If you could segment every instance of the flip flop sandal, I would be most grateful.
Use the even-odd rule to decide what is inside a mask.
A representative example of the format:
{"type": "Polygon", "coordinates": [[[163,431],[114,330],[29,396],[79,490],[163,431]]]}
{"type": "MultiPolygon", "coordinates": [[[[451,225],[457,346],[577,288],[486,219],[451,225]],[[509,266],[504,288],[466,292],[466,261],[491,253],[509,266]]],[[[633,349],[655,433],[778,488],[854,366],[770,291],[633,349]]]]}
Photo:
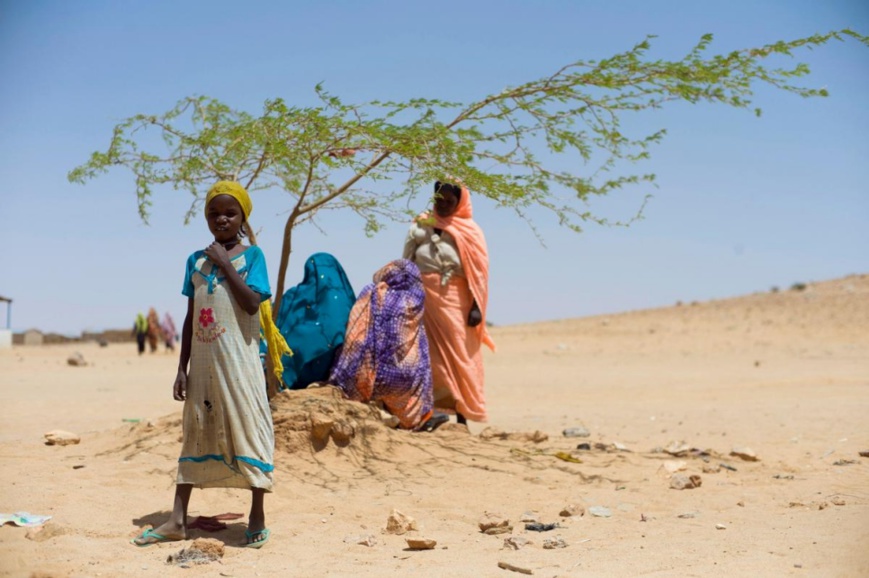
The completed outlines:
{"type": "Polygon", "coordinates": [[[432,432],[445,423],[449,422],[449,416],[446,414],[435,414],[425,422],[418,428],[418,431],[427,432],[432,432]]]}
{"type": "Polygon", "coordinates": [[[130,540],[130,543],[138,547],[147,547],[158,543],[180,541],[182,538],[171,538],[158,533],[151,528],[147,529],[139,536],[130,540]],[[137,542],[136,540],[147,540],[150,539],[154,540],[142,543],[137,542]]]}
{"type": "Polygon", "coordinates": [[[248,542],[242,547],[258,549],[265,545],[269,541],[270,535],[270,530],[266,528],[255,532],[244,531],[248,542]],[[263,537],[258,540],[254,540],[261,535],[263,537]]]}

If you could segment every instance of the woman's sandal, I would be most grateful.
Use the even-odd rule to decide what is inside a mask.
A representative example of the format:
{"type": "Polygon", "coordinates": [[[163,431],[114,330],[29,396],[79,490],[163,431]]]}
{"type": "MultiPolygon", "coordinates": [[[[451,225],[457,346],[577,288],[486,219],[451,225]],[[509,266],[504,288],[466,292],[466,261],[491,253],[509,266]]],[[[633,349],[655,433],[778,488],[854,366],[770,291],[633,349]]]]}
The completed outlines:
{"type": "Polygon", "coordinates": [[[242,547],[258,549],[265,545],[269,541],[270,535],[270,530],[266,528],[262,529],[262,530],[253,532],[245,531],[245,535],[247,539],[246,544],[242,547]]]}
{"type": "Polygon", "coordinates": [[[449,416],[446,414],[441,414],[439,413],[434,415],[421,425],[419,427],[416,431],[427,432],[432,432],[445,423],[449,422],[449,416]]]}

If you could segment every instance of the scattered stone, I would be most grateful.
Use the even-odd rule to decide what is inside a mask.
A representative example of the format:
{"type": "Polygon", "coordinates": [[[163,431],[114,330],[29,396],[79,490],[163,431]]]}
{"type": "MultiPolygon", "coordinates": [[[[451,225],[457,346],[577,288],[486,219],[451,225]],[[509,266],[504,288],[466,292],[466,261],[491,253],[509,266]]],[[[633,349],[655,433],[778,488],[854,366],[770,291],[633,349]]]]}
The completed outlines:
{"type": "Polygon", "coordinates": [[[537,430],[533,432],[508,432],[492,427],[488,427],[479,433],[479,437],[484,440],[491,440],[495,439],[509,441],[514,441],[540,443],[549,440],[549,435],[537,430]]]}
{"type": "Polygon", "coordinates": [[[715,525],[715,528],[718,530],[725,530],[726,528],[727,527],[723,524],[719,523],[715,525]]]}
{"type": "Polygon", "coordinates": [[[412,550],[427,550],[434,549],[437,543],[435,540],[422,538],[405,538],[408,548],[412,550]]]}
{"type": "Polygon", "coordinates": [[[680,460],[681,461],[667,460],[661,465],[668,474],[673,474],[680,471],[687,469],[687,462],[680,460]]]}
{"type": "Polygon", "coordinates": [[[508,549],[517,550],[523,547],[534,544],[531,540],[521,536],[511,536],[504,539],[503,549],[508,549]]]}
{"type": "Polygon", "coordinates": [[[551,523],[547,524],[541,523],[529,523],[525,525],[525,529],[531,531],[535,531],[540,532],[549,531],[561,527],[556,523],[551,523]]]}
{"type": "Polygon", "coordinates": [[[613,441],[612,446],[618,451],[625,452],[629,452],[632,450],[630,450],[623,444],[617,441],[613,441]]]}
{"type": "Polygon", "coordinates": [[[678,490],[692,489],[700,487],[702,483],[702,480],[700,476],[695,474],[688,476],[681,474],[674,474],[670,481],[670,488],[678,490]]]}
{"type": "Polygon", "coordinates": [[[560,516],[565,517],[570,517],[583,516],[585,513],[585,507],[580,504],[575,504],[571,503],[564,507],[559,513],[560,516]]]}
{"type": "Polygon", "coordinates": [[[349,535],[344,538],[344,542],[347,543],[361,545],[369,547],[374,547],[377,543],[376,536],[368,534],[370,535],[349,535]]]}
{"type": "Polygon", "coordinates": [[[857,463],[857,461],[856,460],[844,459],[840,459],[833,463],[834,466],[839,466],[852,465],[857,463]]]}
{"type": "Polygon", "coordinates": [[[79,444],[80,442],[80,437],[76,434],[63,430],[53,430],[44,434],[45,440],[45,445],[59,445],[61,446],[79,444]]]}
{"type": "Polygon", "coordinates": [[[699,516],[699,512],[694,511],[696,512],[688,512],[680,514],[676,517],[683,519],[693,519],[699,516]]]}
{"type": "Polygon", "coordinates": [[[525,522],[532,523],[539,522],[539,518],[536,512],[528,511],[524,512],[520,518],[520,522],[525,522]]]}
{"type": "Polygon", "coordinates": [[[564,437],[580,437],[584,438],[586,437],[590,437],[590,433],[584,426],[580,426],[564,429],[562,433],[564,437]]]}
{"type": "Polygon", "coordinates": [[[525,574],[529,575],[533,574],[532,570],[525,568],[519,567],[506,562],[500,561],[498,563],[498,567],[503,569],[525,574]]]}
{"type": "Polygon", "coordinates": [[[543,540],[543,549],[551,549],[566,548],[567,544],[562,537],[557,537],[549,540],[549,538],[543,540]]]}
{"type": "Polygon", "coordinates": [[[675,457],[682,457],[688,454],[691,448],[688,444],[683,441],[675,442],[677,441],[672,441],[662,450],[665,452],[675,457]]]}
{"type": "Polygon", "coordinates": [[[730,471],[736,471],[738,470],[734,467],[728,464],[722,462],[720,465],[721,467],[730,471]]]}
{"type": "Polygon", "coordinates": [[[823,501],[818,504],[818,510],[823,510],[829,507],[829,504],[825,501],[823,501]]]}
{"type": "Polygon", "coordinates": [[[402,513],[395,509],[393,509],[387,520],[385,531],[386,533],[391,534],[401,535],[411,531],[417,530],[417,524],[415,519],[402,513]]]}
{"type": "Polygon", "coordinates": [[[333,440],[337,445],[342,446],[348,445],[355,435],[355,429],[354,424],[342,421],[338,421],[333,424],[330,434],[333,440]]]}
{"type": "Polygon", "coordinates": [[[771,476],[775,479],[792,480],[794,479],[794,475],[790,474],[777,474],[773,476],[771,476]]]}
{"type": "Polygon", "coordinates": [[[869,450],[865,450],[867,451],[860,451],[859,454],[861,457],[865,457],[869,458],[869,450]]]}
{"type": "Polygon", "coordinates": [[[196,538],[188,548],[183,549],[176,553],[168,556],[166,563],[186,568],[191,565],[198,565],[210,563],[219,560],[224,556],[225,547],[222,541],[211,538],[196,538]]]}
{"type": "Polygon", "coordinates": [[[335,422],[332,418],[327,415],[317,412],[312,412],[310,416],[311,424],[311,436],[314,440],[323,441],[327,440],[330,433],[335,422]]]}
{"type": "Polygon", "coordinates": [[[746,504],[742,501],[738,501],[740,502],[737,502],[737,506],[742,507],[746,506],[744,505],[746,504]]]}
{"type": "Polygon", "coordinates": [[[719,473],[721,469],[721,464],[715,464],[705,463],[702,468],[702,472],[708,474],[719,473]]]}
{"type": "Polygon", "coordinates": [[[581,443],[576,446],[576,449],[583,450],[587,450],[585,451],[591,450],[591,445],[588,443],[581,443]]]}
{"type": "Polygon", "coordinates": [[[386,411],[381,408],[377,408],[382,422],[388,427],[394,429],[398,427],[400,423],[400,421],[398,417],[386,411]]]}
{"type": "Polygon", "coordinates": [[[612,513],[608,508],[601,506],[592,506],[588,508],[588,513],[593,516],[598,517],[611,517],[612,513]]]}
{"type": "Polygon", "coordinates": [[[491,535],[493,535],[512,532],[512,527],[509,522],[509,519],[497,513],[485,512],[483,516],[478,523],[481,532],[491,535]]]}
{"type": "Polygon", "coordinates": [[[835,498],[831,499],[832,504],[838,506],[842,506],[846,504],[845,500],[841,498],[836,497],[838,498],[835,498]]]}
{"type": "Polygon", "coordinates": [[[730,455],[737,457],[745,461],[760,461],[756,454],[751,448],[747,447],[736,447],[731,450],[730,455]]]}
{"type": "Polygon", "coordinates": [[[81,367],[88,365],[84,358],[82,354],[78,352],[75,352],[69,356],[67,360],[68,365],[81,367]]]}
{"type": "Polygon", "coordinates": [[[801,568],[803,567],[802,564],[796,563],[794,564],[794,568],[802,569],[801,568]]]}

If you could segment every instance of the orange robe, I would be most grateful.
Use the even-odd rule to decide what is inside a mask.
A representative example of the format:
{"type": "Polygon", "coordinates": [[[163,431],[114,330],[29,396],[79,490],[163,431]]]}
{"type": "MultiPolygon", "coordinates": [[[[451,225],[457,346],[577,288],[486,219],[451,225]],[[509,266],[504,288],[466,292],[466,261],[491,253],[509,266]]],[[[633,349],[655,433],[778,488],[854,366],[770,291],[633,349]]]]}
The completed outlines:
{"type": "MultiPolygon", "coordinates": [[[[423,272],[422,278],[426,293],[425,308],[423,320],[430,348],[435,407],[442,410],[455,411],[474,421],[487,421],[485,400],[484,379],[481,345],[486,345],[494,352],[495,347],[486,327],[486,316],[488,297],[488,253],[484,235],[473,219],[469,191],[463,187],[459,202],[454,214],[446,218],[424,214],[417,219],[417,224],[445,230],[453,238],[460,257],[462,275],[446,275],[447,281],[443,282],[443,272],[423,272]],[[476,327],[468,327],[467,322],[468,314],[475,300],[481,312],[483,321],[476,327]]],[[[414,246],[409,238],[404,257],[414,260],[414,246]]]]}

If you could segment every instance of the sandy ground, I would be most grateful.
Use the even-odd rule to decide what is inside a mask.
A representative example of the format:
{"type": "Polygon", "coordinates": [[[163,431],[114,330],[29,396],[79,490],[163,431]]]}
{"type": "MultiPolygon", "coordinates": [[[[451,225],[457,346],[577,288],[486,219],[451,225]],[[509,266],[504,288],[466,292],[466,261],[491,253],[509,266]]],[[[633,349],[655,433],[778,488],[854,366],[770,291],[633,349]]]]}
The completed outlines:
{"type": "MultiPolygon", "coordinates": [[[[161,353],[137,357],[134,345],[18,347],[0,352],[0,488],[0,512],[24,511],[54,516],[39,532],[9,525],[0,528],[0,575],[9,576],[499,576],[523,575],[497,566],[501,561],[542,576],[869,576],[869,458],[858,455],[869,447],[869,274],[809,285],[806,289],[589,318],[493,329],[499,352],[486,357],[490,423],[443,427],[432,435],[388,430],[363,406],[334,399],[328,390],[301,392],[275,401],[278,487],[265,503],[272,540],[261,550],[242,549],[245,519],[231,521],[223,532],[192,531],[192,537],[212,537],[227,545],[221,561],[182,569],[165,561],[191,541],[138,548],[127,542],[143,526],[162,522],[170,506],[178,447],[180,406],[170,398],[176,357],[161,353]],[[408,535],[437,540],[434,550],[409,551],[404,536],[383,533],[393,508],[415,518],[420,529],[408,535]],[[322,416],[355,427],[350,443],[310,437],[310,417],[322,416]],[[696,489],[672,490],[667,467],[680,462],[703,483],[696,489]],[[477,527],[485,512],[499,513],[512,524],[512,533],[486,536],[477,527]],[[57,428],[81,434],[80,445],[44,446],[43,434],[57,428]],[[568,504],[609,509],[610,517],[559,515],[568,504]],[[548,440],[486,439],[486,426],[548,440]],[[526,531],[524,518],[560,525],[549,532],[526,531]],[[751,462],[730,454],[734,447],[750,447],[760,460],[751,462]],[[589,438],[567,438],[561,431],[581,425],[590,430],[589,438]],[[510,535],[532,541],[516,551],[504,546],[510,535]],[[65,360],[78,350],[90,365],[73,368],[65,360]],[[693,450],[681,457],[666,452],[676,441],[693,450]],[[543,542],[560,538],[567,547],[546,549],[543,542]]],[[[194,491],[191,514],[211,515],[248,510],[246,491],[194,491]]]]}

